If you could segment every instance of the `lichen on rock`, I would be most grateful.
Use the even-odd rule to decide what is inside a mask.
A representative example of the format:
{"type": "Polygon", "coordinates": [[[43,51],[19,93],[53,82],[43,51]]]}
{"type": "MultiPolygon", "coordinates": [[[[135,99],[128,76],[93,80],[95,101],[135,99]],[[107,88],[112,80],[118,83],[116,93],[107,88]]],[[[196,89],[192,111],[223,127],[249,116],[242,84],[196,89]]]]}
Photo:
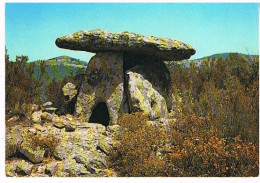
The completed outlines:
{"type": "Polygon", "coordinates": [[[88,67],[86,73],[86,80],[82,83],[77,100],[76,107],[76,116],[79,116],[83,122],[88,123],[93,110],[100,102],[104,102],[106,104],[110,119],[110,124],[116,123],[120,109],[122,111],[123,88],[124,77],[123,70],[123,55],[120,53],[107,52],[109,53],[99,53],[92,57],[89,62],[88,67]]]}
{"type": "MultiPolygon", "coordinates": [[[[142,66],[138,65],[126,71],[127,78],[128,84],[128,93],[129,99],[128,97],[130,109],[132,112],[136,112],[141,111],[148,115],[150,120],[167,119],[168,117],[168,109],[170,110],[172,106],[169,99],[171,96],[167,89],[168,85],[164,86],[160,77],[167,76],[167,73],[159,72],[161,73],[155,72],[147,72],[146,66],[142,66]],[[168,101],[168,106],[167,104],[168,101]]],[[[154,70],[158,68],[154,67],[154,70]]]]}
{"type": "Polygon", "coordinates": [[[122,32],[115,33],[111,33],[105,30],[96,29],[91,31],[79,31],[56,39],[56,45],[61,48],[66,48],[66,49],[86,51],[95,53],[100,52],[112,52],[110,51],[136,53],[157,58],[161,60],[169,61],[178,60],[188,59],[191,55],[195,54],[195,50],[193,47],[178,40],[171,39],[167,38],[160,38],[153,36],[145,36],[135,33],[130,33],[126,31],[122,32]]]}
{"type": "Polygon", "coordinates": [[[42,162],[44,156],[45,150],[41,148],[42,147],[35,145],[37,146],[32,146],[32,142],[31,139],[24,138],[22,143],[20,147],[19,146],[19,151],[27,157],[30,161],[34,163],[38,163],[42,162]]]}

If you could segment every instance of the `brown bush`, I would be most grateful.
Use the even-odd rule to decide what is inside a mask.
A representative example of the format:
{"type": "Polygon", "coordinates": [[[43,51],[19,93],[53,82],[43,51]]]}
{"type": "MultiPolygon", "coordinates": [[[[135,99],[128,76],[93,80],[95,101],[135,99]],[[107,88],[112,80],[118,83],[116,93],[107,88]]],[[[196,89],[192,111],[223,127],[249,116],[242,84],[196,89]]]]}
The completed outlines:
{"type": "Polygon", "coordinates": [[[147,118],[140,113],[123,115],[118,123],[125,128],[125,132],[121,134],[121,144],[112,152],[110,162],[110,167],[118,171],[120,176],[222,176],[258,176],[259,168],[259,103],[258,58],[254,57],[252,62],[236,54],[231,54],[228,59],[207,60],[202,62],[201,68],[192,63],[189,68],[185,68],[178,65],[173,67],[172,74],[172,90],[177,99],[177,107],[179,112],[176,113],[176,122],[172,122],[167,133],[159,128],[147,124],[147,118]]]}
{"type": "Polygon", "coordinates": [[[124,131],[122,135],[120,136],[121,142],[112,153],[110,161],[113,168],[118,171],[120,176],[157,176],[164,172],[163,167],[158,156],[156,155],[158,148],[162,147],[164,143],[164,133],[152,125],[147,123],[148,119],[147,116],[139,112],[134,114],[126,114],[121,117],[119,121],[119,125],[123,127],[124,131]]]}
{"type": "Polygon", "coordinates": [[[34,147],[40,146],[41,148],[45,150],[45,152],[44,156],[47,157],[53,157],[53,152],[54,154],[55,149],[58,144],[59,141],[55,138],[55,136],[49,134],[46,136],[41,136],[32,134],[28,134],[28,137],[31,141],[31,146],[34,147]]]}

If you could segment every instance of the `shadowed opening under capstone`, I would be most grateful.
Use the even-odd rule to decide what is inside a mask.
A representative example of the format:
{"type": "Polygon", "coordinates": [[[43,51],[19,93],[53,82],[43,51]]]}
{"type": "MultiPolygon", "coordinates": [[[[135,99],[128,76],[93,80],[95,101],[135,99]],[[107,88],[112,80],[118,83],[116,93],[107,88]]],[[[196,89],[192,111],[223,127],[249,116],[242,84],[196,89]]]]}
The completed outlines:
{"type": "Polygon", "coordinates": [[[92,112],[92,113],[89,120],[90,123],[97,123],[101,124],[105,126],[108,126],[109,124],[110,119],[108,109],[106,103],[102,102],[100,103],[96,106],[92,112]]]}

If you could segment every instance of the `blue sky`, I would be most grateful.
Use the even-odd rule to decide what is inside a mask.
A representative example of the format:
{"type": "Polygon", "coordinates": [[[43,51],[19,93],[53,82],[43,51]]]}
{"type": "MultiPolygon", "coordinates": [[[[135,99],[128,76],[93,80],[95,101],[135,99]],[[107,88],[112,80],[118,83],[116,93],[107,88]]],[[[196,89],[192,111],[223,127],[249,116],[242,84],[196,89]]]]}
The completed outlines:
{"type": "Polygon", "coordinates": [[[124,31],[134,32],[147,35],[177,39],[192,45],[196,50],[196,54],[190,58],[198,58],[211,55],[216,53],[233,52],[247,53],[247,49],[250,54],[259,54],[258,41],[259,24],[258,17],[258,4],[236,3],[164,3],[160,4],[156,3],[77,3],[6,3],[5,23],[6,47],[10,56],[10,60],[14,60],[16,55],[28,55],[31,62],[40,59],[47,59],[58,56],[66,55],[88,61],[93,54],[81,51],[74,51],[61,49],[55,46],[55,38],[81,30],[105,29],[113,33],[124,31]]]}

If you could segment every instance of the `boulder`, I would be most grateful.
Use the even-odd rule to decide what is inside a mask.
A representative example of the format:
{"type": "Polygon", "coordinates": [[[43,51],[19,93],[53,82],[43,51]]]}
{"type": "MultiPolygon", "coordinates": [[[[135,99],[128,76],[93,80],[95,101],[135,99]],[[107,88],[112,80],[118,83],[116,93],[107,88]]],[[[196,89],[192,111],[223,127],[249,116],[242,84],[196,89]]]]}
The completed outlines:
{"type": "Polygon", "coordinates": [[[68,82],[70,83],[68,83],[65,85],[64,86],[62,89],[63,93],[63,95],[68,97],[69,101],[77,95],[77,91],[76,86],[72,83],[68,82]]]}
{"type": "Polygon", "coordinates": [[[18,151],[19,147],[21,144],[23,140],[23,136],[24,130],[23,132],[23,127],[19,125],[16,125],[6,129],[5,144],[5,153],[6,157],[12,156],[16,154],[18,151]]]}
{"type": "Polygon", "coordinates": [[[24,160],[19,160],[15,159],[13,160],[7,161],[5,165],[6,169],[6,175],[9,176],[18,176],[23,175],[23,176],[27,175],[27,176],[31,174],[33,168],[33,164],[28,162],[24,160]]]}
{"type": "Polygon", "coordinates": [[[86,168],[85,168],[83,164],[79,164],[73,159],[68,159],[64,161],[58,161],[60,162],[54,161],[53,161],[47,164],[45,172],[51,176],[58,177],[76,177],[80,175],[90,175],[90,171],[89,173],[86,168]]]}
{"type": "Polygon", "coordinates": [[[178,60],[189,59],[191,55],[195,54],[195,50],[193,47],[178,40],[165,38],[160,38],[152,36],[145,36],[135,33],[131,33],[126,31],[117,33],[111,33],[105,30],[98,30],[86,31],[79,31],[56,39],[56,45],[61,48],[64,48],[74,50],[78,50],[92,52],[96,53],[101,52],[109,52],[113,51],[120,52],[127,52],[132,54],[145,55],[149,57],[157,58],[162,61],[169,61],[178,60]]]}
{"type": "MultiPolygon", "coordinates": [[[[64,85],[62,89],[63,93],[63,95],[61,97],[61,104],[60,108],[61,114],[73,114],[75,111],[76,100],[77,98],[78,90],[77,86],[70,82],[65,85],[64,85]]],[[[81,83],[81,78],[78,78],[79,81],[77,82],[81,83]]]]}
{"type": "Polygon", "coordinates": [[[66,131],[69,132],[74,131],[76,127],[76,122],[74,118],[69,116],[69,115],[65,116],[54,116],[52,120],[52,123],[54,127],[60,128],[60,129],[65,127],[66,131]]]}
{"type": "Polygon", "coordinates": [[[129,105],[131,112],[136,112],[141,111],[148,115],[150,120],[167,119],[168,117],[168,113],[173,107],[170,89],[170,76],[165,67],[164,71],[162,66],[159,66],[160,69],[158,69],[157,63],[152,63],[148,66],[144,65],[138,65],[126,71],[126,79],[128,83],[128,97],[129,105]]]}
{"type": "Polygon", "coordinates": [[[122,111],[122,105],[123,101],[124,89],[123,82],[124,84],[123,61],[123,55],[120,53],[116,53],[108,52],[106,53],[98,53],[89,61],[88,66],[86,73],[86,77],[80,88],[79,94],[77,98],[76,109],[76,116],[81,118],[82,122],[86,124],[90,121],[103,124],[103,125],[107,126],[109,120],[109,124],[114,124],[117,122],[120,111],[122,111]],[[107,118],[104,118],[104,122],[102,122],[104,115],[107,118]],[[92,111],[94,115],[91,119],[92,111]],[[94,112],[95,109],[96,115],[94,112]]]}
{"type": "Polygon", "coordinates": [[[22,143],[20,147],[19,146],[19,151],[27,157],[30,161],[34,163],[38,163],[42,162],[44,156],[45,150],[40,147],[41,146],[35,145],[37,144],[32,145],[32,143],[31,139],[27,139],[25,138],[22,143]]]}

